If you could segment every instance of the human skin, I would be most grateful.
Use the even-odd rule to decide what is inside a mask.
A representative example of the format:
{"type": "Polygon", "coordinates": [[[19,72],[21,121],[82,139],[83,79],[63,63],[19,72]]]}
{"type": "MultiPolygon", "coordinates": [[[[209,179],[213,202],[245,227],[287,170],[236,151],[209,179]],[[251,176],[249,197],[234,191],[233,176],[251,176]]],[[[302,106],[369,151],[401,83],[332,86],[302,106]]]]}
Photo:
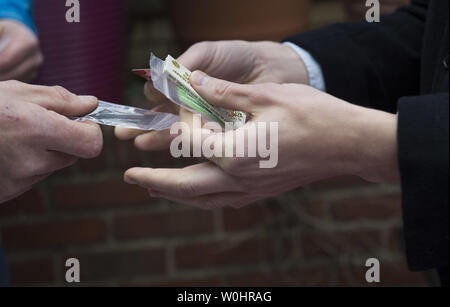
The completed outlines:
{"type": "MultiPolygon", "coordinates": [[[[226,206],[241,207],[263,198],[274,196],[319,180],[342,175],[356,175],[373,182],[396,182],[399,178],[397,158],[397,115],[365,108],[354,105],[302,84],[280,84],[270,83],[251,85],[243,85],[209,77],[198,70],[191,77],[191,82],[198,93],[213,105],[233,110],[239,109],[248,113],[251,119],[242,129],[247,129],[251,123],[279,123],[278,143],[279,163],[274,169],[259,168],[259,158],[213,158],[206,162],[180,169],[166,169],[132,168],[125,173],[125,181],[148,189],[151,196],[163,198],[185,204],[208,209],[212,209],[226,206]]],[[[232,136],[231,132],[211,134],[218,140],[232,136]]]]}
{"type": "Polygon", "coordinates": [[[67,117],[84,115],[95,109],[98,103],[96,97],[86,96],[77,96],[60,87],[49,87],[28,85],[17,81],[5,81],[0,83],[0,204],[16,197],[30,189],[34,184],[46,178],[55,171],[69,166],[75,163],[78,158],[94,158],[101,152],[103,141],[101,130],[99,126],[93,123],[72,121],[67,117]]]}
{"type": "Polygon", "coordinates": [[[5,19],[0,19],[0,81],[11,80],[17,80],[27,82],[31,81],[36,78],[38,69],[43,61],[43,57],[39,45],[38,39],[34,33],[21,23],[16,21],[5,19]]]}
{"type": "MultiPolygon", "coordinates": [[[[260,199],[278,195],[287,191],[320,180],[341,175],[356,175],[373,182],[397,182],[399,178],[397,155],[397,115],[357,106],[307,86],[309,80],[301,59],[288,47],[275,43],[220,42],[201,44],[193,47],[180,57],[180,62],[191,68],[204,70],[215,79],[200,71],[194,72],[191,77],[191,83],[198,93],[210,103],[227,109],[246,111],[251,119],[242,129],[248,129],[251,123],[278,123],[278,165],[271,169],[263,169],[259,167],[260,158],[212,158],[206,162],[180,169],[164,169],[134,168],[127,171],[124,176],[125,181],[148,189],[151,196],[164,198],[180,203],[208,209],[212,209],[226,206],[241,207],[260,199]],[[248,61],[253,55],[257,60],[248,61]]],[[[157,150],[169,147],[172,137],[165,133],[146,133],[125,129],[117,129],[115,134],[124,139],[135,137],[135,145],[142,150],[157,150]]],[[[145,94],[153,101],[164,101],[148,83],[145,94]]],[[[192,123],[191,113],[181,110],[180,114],[183,122],[192,123]]],[[[170,104],[164,104],[156,109],[178,111],[170,104]]],[[[230,137],[230,133],[217,136],[217,140],[230,137]]]]}
{"type": "MultiPolygon", "coordinates": [[[[270,82],[279,83],[300,83],[309,84],[309,79],[306,69],[300,57],[290,47],[274,42],[218,41],[220,42],[202,42],[194,45],[178,58],[179,62],[192,71],[201,70],[212,76],[226,80],[244,84],[258,84],[270,82]]],[[[124,140],[135,138],[135,146],[141,150],[151,150],[167,148],[171,139],[168,131],[144,133],[137,130],[122,128],[116,128],[115,133],[118,138],[124,140]]],[[[177,114],[185,111],[169,101],[158,91],[154,88],[151,81],[145,84],[144,93],[150,101],[162,103],[153,110],[177,114]]]]}

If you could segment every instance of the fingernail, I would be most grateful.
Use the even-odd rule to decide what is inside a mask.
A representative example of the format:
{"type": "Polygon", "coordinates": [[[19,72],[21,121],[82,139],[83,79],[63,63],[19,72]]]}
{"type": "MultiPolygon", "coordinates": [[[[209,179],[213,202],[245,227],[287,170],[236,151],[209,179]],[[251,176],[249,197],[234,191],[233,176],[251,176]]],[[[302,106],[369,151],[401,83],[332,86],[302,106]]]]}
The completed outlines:
{"type": "Polygon", "coordinates": [[[192,73],[190,79],[192,83],[198,86],[203,86],[210,78],[208,75],[200,71],[196,71],[192,73]]]}
{"type": "Polygon", "coordinates": [[[84,103],[89,104],[96,104],[98,103],[98,99],[96,97],[92,96],[84,95],[80,95],[82,96],[78,96],[84,103]]]}

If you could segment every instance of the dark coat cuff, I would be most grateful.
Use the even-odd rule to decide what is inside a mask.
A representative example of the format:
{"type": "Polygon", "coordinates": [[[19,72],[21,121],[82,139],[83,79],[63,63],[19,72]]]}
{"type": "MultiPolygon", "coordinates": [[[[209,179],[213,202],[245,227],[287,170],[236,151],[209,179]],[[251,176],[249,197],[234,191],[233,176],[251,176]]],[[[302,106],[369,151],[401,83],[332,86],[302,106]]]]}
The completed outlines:
{"type": "Polygon", "coordinates": [[[409,268],[415,270],[448,267],[449,237],[449,196],[448,192],[449,176],[449,97],[448,93],[411,97],[407,97],[400,99],[398,106],[399,121],[398,126],[399,161],[401,177],[405,242],[409,268]]]}

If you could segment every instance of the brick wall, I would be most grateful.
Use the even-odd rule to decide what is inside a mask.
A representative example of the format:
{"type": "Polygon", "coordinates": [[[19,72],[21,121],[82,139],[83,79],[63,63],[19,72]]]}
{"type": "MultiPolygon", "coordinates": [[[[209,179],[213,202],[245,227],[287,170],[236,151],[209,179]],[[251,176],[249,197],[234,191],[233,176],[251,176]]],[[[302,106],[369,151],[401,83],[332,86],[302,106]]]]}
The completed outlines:
{"type": "MultiPolygon", "coordinates": [[[[0,235],[10,266],[13,285],[65,285],[65,259],[72,257],[80,259],[83,285],[158,286],[365,286],[365,259],[373,257],[380,259],[382,285],[429,285],[426,274],[408,272],[402,247],[400,194],[398,186],[368,184],[356,178],[346,177],[321,182],[239,210],[231,209],[204,211],[175,204],[167,201],[150,199],[145,191],[122,183],[122,172],[130,166],[147,165],[154,167],[181,165],[190,161],[173,160],[167,152],[155,153],[142,153],[134,149],[131,143],[114,141],[111,129],[105,128],[105,149],[98,159],[80,162],[70,169],[59,172],[21,197],[0,207],[0,235]]],[[[150,8],[151,18],[136,18],[130,26],[128,68],[145,66],[149,49],[161,54],[179,54],[168,20],[160,11],[164,5],[157,5],[150,8]]],[[[342,17],[337,3],[317,2],[312,13],[312,24],[317,26],[342,17]]],[[[144,105],[141,81],[131,76],[126,84],[125,103],[144,105]]]]}

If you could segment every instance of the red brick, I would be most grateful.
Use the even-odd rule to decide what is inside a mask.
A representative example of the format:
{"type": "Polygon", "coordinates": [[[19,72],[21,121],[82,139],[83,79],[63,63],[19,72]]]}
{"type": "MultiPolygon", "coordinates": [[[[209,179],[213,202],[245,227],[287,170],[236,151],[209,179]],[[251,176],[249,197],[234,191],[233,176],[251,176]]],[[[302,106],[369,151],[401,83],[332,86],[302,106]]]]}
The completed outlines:
{"type": "Polygon", "coordinates": [[[413,272],[409,271],[405,262],[404,261],[394,262],[385,262],[380,258],[380,283],[366,283],[365,275],[368,269],[365,265],[365,259],[363,259],[360,266],[352,265],[343,266],[339,268],[339,272],[338,285],[341,286],[427,286],[428,284],[425,277],[425,273],[421,272],[413,272]]]}
{"type": "Polygon", "coordinates": [[[166,279],[158,281],[153,281],[149,282],[149,281],[138,282],[132,281],[134,282],[121,283],[121,286],[130,287],[219,287],[224,286],[223,282],[219,279],[195,278],[177,278],[175,279],[166,279]]]}
{"type": "MultiPolygon", "coordinates": [[[[74,254],[68,255],[61,260],[64,265],[67,258],[77,258],[80,262],[80,275],[81,283],[94,282],[110,279],[115,279],[127,283],[126,279],[135,277],[156,275],[164,273],[166,269],[165,260],[166,253],[164,249],[160,248],[154,249],[132,250],[82,254],[78,255],[74,254]]],[[[66,267],[62,267],[64,272],[66,267]]]]}
{"type": "Polygon", "coordinates": [[[197,158],[174,158],[171,154],[169,150],[162,150],[164,151],[148,152],[146,155],[149,162],[149,166],[153,168],[168,168],[181,167],[198,162],[197,158]]]}
{"type": "Polygon", "coordinates": [[[382,248],[381,233],[377,231],[358,230],[360,231],[330,232],[320,232],[305,234],[301,235],[298,241],[294,242],[294,244],[301,244],[301,249],[305,258],[315,258],[338,257],[344,255],[365,254],[370,253],[375,254],[379,253],[382,248]]]}
{"type": "Polygon", "coordinates": [[[128,169],[128,168],[140,166],[140,155],[139,151],[135,148],[134,144],[134,140],[126,141],[122,141],[115,139],[113,142],[113,150],[112,154],[114,155],[116,166],[122,169],[128,169]]]}
{"type": "Polygon", "coordinates": [[[275,260],[274,243],[267,239],[252,239],[239,242],[233,242],[232,240],[211,242],[207,243],[202,243],[180,246],[175,249],[175,261],[177,269],[209,268],[214,267],[220,267],[234,265],[256,264],[256,263],[272,261],[275,260]]]}
{"type": "Polygon", "coordinates": [[[322,267],[318,268],[295,269],[280,271],[282,270],[275,270],[267,272],[252,272],[229,277],[228,280],[229,281],[228,285],[234,287],[293,287],[300,286],[304,287],[321,286],[330,286],[332,281],[332,276],[328,267],[322,267]]]}
{"type": "Polygon", "coordinates": [[[96,218],[89,218],[80,220],[68,220],[52,221],[44,223],[4,227],[0,229],[2,234],[3,244],[6,250],[12,250],[39,249],[60,248],[78,245],[82,245],[104,241],[106,238],[106,232],[107,230],[105,222],[96,218]]]}
{"type": "Polygon", "coordinates": [[[81,210],[98,209],[120,207],[129,207],[133,205],[141,205],[148,204],[152,202],[146,190],[135,185],[130,185],[120,180],[112,180],[105,182],[94,183],[88,184],[79,184],[60,186],[53,188],[53,199],[55,208],[62,211],[67,210],[81,210]]]}
{"type": "Polygon", "coordinates": [[[401,199],[400,195],[389,195],[387,196],[376,196],[361,198],[349,199],[338,201],[332,204],[331,209],[332,215],[336,221],[349,221],[361,219],[378,220],[383,220],[391,218],[399,218],[401,215],[401,199]]]}
{"type": "Polygon", "coordinates": [[[206,234],[213,231],[213,212],[196,209],[192,210],[167,212],[160,213],[138,214],[123,216],[116,218],[114,222],[114,235],[120,240],[147,238],[164,237],[181,237],[199,234],[206,234]]]}
{"type": "Polygon", "coordinates": [[[263,226],[273,222],[279,214],[272,209],[274,208],[270,208],[266,205],[261,205],[252,205],[242,208],[238,209],[230,208],[225,208],[223,211],[223,223],[225,231],[238,231],[263,226]]]}
{"type": "Polygon", "coordinates": [[[299,215],[312,217],[320,219],[327,219],[328,217],[328,208],[327,204],[323,201],[300,200],[298,206],[294,207],[299,215]]]}
{"type": "Polygon", "coordinates": [[[55,276],[53,260],[50,258],[38,258],[40,259],[35,259],[16,261],[11,261],[9,264],[11,283],[12,286],[26,286],[44,284],[50,284],[55,282],[55,276]]]}
{"type": "Polygon", "coordinates": [[[104,170],[107,169],[108,165],[108,160],[107,153],[104,149],[101,154],[97,157],[93,159],[80,159],[77,163],[81,171],[86,173],[99,172],[104,170]]]}
{"type": "Polygon", "coordinates": [[[36,187],[30,191],[15,199],[3,204],[0,204],[0,218],[7,217],[22,215],[25,216],[40,214],[44,212],[44,204],[42,196],[40,192],[36,187]]]}

